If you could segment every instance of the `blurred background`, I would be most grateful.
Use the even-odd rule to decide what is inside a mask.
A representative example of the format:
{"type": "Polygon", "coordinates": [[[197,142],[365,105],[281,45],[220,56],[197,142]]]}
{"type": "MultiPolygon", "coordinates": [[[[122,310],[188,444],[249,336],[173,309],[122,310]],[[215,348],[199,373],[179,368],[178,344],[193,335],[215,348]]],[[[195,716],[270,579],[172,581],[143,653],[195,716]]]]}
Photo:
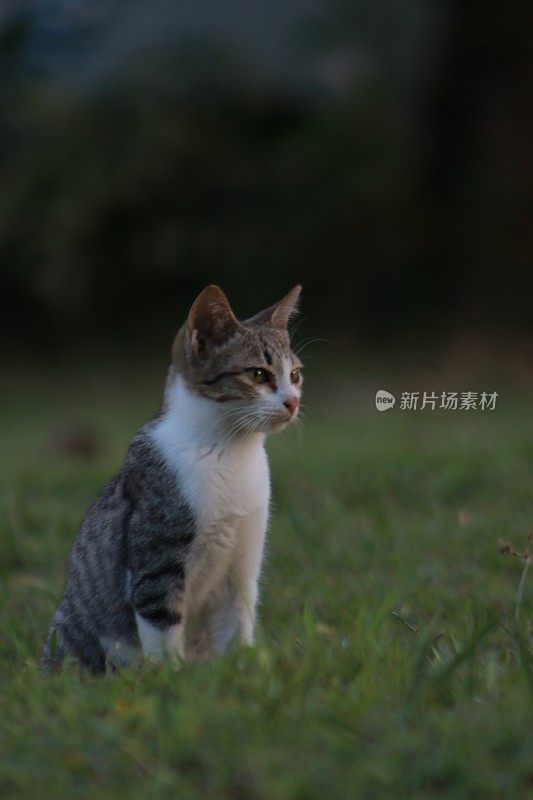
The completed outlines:
{"type": "Polygon", "coordinates": [[[533,50],[529,8],[519,1],[502,7],[449,0],[280,0],[243,2],[138,0],[3,0],[0,9],[0,340],[5,363],[30,358],[44,364],[85,348],[167,355],[169,342],[197,292],[210,281],[222,285],[242,317],[272,303],[298,281],[304,284],[302,333],[334,343],[336,352],[376,352],[400,347],[467,354],[475,362],[481,351],[529,368],[533,237],[531,222],[533,141],[533,50]]]}
{"type": "Polygon", "coordinates": [[[521,549],[533,524],[532,308],[533,288],[533,31],[531,3],[425,0],[0,0],[0,668],[2,685],[0,786],[8,797],[163,797],[300,798],[351,797],[530,798],[533,779],[526,682],[533,672],[519,633],[519,559],[499,555],[521,549]],[[306,367],[302,437],[296,425],[269,443],[275,503],[264,584],[261,647],[243,661],[223,660],[198,672],[147,674],[140,681],[79,682],[72,671],[52,686],[38,677],[37,662],[52,611],[59,599],[67,553],[84,511],[120,463],[134,431],[157,411],[173,338],[198,292],[210,281],[222,285],[241,319],[277,301],[297,282],[303,283],[302,312],[292,335],[306,367]],[[402,392],[498,392],[495,411],[400,410],[402,392]],[[374,407],[379,388],[397,395],[395,410],[380,415],[374,407]]]}

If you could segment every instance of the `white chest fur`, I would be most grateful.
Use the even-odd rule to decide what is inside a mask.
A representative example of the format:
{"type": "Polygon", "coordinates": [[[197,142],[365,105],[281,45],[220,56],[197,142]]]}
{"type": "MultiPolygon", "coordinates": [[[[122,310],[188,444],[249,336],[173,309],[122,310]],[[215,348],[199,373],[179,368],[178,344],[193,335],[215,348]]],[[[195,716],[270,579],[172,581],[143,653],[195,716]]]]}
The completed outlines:
{"type": "Polygon", "coordinates": [[[217,428],[220,406],[201,397],[193,396],[181,380],[177,379],[169,398],[169,406],[166,414],[153,430],[154,440],[170,465],[177,471],[179,485],[201,531],[211,527],[219,522],[226,523],[237,522],[268,508],[269,499],[269,476],[263,434],[256,434],[228,439],[226,433],[217,428]]]}
{"type": "Polygon", "coordinates": [[[180,481],[184,495],[197,520],[199,529],[204,530],[220,523],[227,525],[241,521],[267,507],[269,498],[269,481],[267,461],[262,441],[252,440],[244,440],[226,450],[220,450],[215,446],[196,450],[182,450],[179,467],[180,481]]]}
{"type": "Polygon", "coordinates": [[[178,379],[169,394],[167,412],[153,429],[154,441],[171,467],[176,470],[179,486],[196,520],[197,532],[187,559],[185,595],[187,625],[193,634],[187,634],[187,651],[199,655],[207,640],[209,651],[223,651],[237,635],[243,643],[252,643],[258,584],[267,522],[270,491],[268,467],[263,434],[254,434],[228,440],[227,433],[220,429],[221,408],[211,401],[192,395],[178,379]]]}

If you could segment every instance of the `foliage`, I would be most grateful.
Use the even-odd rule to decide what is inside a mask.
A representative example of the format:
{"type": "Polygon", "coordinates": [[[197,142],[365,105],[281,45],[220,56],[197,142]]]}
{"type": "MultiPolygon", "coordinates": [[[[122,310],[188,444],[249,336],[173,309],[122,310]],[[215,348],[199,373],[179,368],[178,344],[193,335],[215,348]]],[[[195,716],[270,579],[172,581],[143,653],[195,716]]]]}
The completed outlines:
{"type": "Polygon", "coordinates": [[[531,581],[522,581],[518,614],[515,599],[522,569],[520,559],[501,556],[498,540],[509,539],[518,550],[533,514],[530,469],[533,446],[528,408],[519,398],[489,415],[392,412],[378,414],[362,404],[356,391],[346,395],[350,412],[329,414],[326,401],[317,402],[301,440],[294,430],[271,441],[275,501],[264,577],[260,635],[257,646],[211,663],[124,671],[113,677],[92,680],[72,666],[52,678],[42,678],[36,664],[50,614],[60,590],[64,560],[79,518],[96,491],[116,467],[127,439],[155,405],[145,388],[152,380],[141,374],[128,382],[93,375],[86,369],[50,380],[33,374],[31,395],[15,375],[3,400],[2,417],[9,422],[3,439],[0,562],[2,712],[0,716],[0,786],[4,798],[129,798],[161,797],[290,800],[341,798],[526,800],[533,782],[531,724],[531,581]],[[101,450],[68,452],[60,435],[69,419],[90,426],[101,450]]]}
{"type": "Polygon", "coordinates": [[[62,346],[71,336],[136,330],[135,322],[142,313],[156,326],[174,319],[184,298],[209,281],[219,282],[240,302],[250,302],[252,277],[255,299],[266,304],[297,281],[305,284],[308,312],[346,335],[388,336],[430,327],[440,329],[480,322],[492,327],[524,328],[528,323],[531,286],[529,221],[530,185],[526,179],[532,141],[526,76],[531,67],[527,12],[514,2],[505,14],[455,3],[406,3],[330,0],[317,18],[298,4],[274,4],[268,13],[283,32],[274,48],[261,21],[261,3],[252,4],[245,30],[230,8],[220,41],[210,42],[207,14],[204,37],[178,38],[184,4],[144,3],[67,3],[52,0],[45,4],[22,2],[0,18],[0,59],[6,75],[0,87],[0,260],[0,315],[3,328],[13,335],[57,332],[62,346]],[[258,56],[269,43],[267,67],[258,56]]]}

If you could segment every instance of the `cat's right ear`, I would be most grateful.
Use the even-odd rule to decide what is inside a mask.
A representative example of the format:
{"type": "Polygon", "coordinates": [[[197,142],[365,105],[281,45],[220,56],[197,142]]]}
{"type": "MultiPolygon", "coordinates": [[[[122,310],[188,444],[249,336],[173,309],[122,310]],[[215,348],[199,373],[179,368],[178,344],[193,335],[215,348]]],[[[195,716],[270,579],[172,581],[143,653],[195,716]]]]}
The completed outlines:
{"type": "Polygon", "coordinates": [[[233,312],[223,291],[217,285],[210,285],[203,290],[193,303],[186,324],[187,334],[193,354],[200,356],[207,353],[211,347],[220,345],[233,336],[241,327],[233,312]]]}
{"type": "Polygon", "coordinates": [[[274,305],[260,312],[245,322],[246,325],[255,326],[267,326],[282,329],[286,329],[290,320],[297,312],[298,301],[302,287],[298,284],[280,301],[274,305]]]}

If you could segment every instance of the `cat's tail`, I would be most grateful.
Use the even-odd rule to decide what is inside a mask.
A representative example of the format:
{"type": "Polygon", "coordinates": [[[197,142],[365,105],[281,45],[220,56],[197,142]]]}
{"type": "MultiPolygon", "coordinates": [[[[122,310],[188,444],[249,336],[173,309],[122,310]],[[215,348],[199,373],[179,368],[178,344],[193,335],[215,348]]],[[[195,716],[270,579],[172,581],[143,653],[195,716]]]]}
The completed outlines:
{"type": "Polygon", "coordinates": [[[105,655],[96,636],[89,632],[77,616],[69,614],[60,606],[53,617],[41,658],[40,665],[43,672],[48,674],[59,671],[67,657],[72,657],[84,667],[94,674],[100,674],[106,672],[106,660],[105,655]]]}
{"type": "Polygon", "coordinates": [[[58,628],[54,619],[49,628],[47,638],[42,653],[40,663],[41,670],[46,674],[48,674],[59,671],[67,654],[66,650],[60,641],[60,636],[58,628]]]}

